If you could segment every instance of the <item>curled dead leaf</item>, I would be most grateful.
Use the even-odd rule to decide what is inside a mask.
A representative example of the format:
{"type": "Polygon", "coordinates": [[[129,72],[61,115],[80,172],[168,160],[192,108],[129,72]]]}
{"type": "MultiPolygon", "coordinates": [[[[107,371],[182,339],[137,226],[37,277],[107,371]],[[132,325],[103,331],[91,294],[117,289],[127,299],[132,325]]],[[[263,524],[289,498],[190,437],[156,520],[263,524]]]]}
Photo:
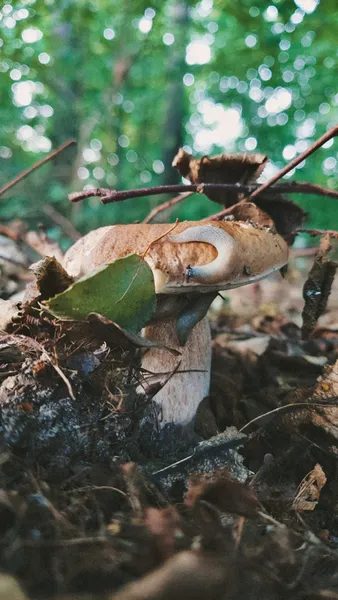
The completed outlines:
{"type": "MultiPolygon", "coordinates": [[[[208,198],[227,207],[234,205],[230,215],[239,220],[249,220],[264,226],[275,227],[278,233],[284,237],[289,243],[293,242],[296,230],[301,227],[304,221],[306,214],[302,208],[292,201],[273,190],[270,189],[254,198],[253,202],[247,202],[243,193],[226,190],[210,190],[204,191],[208,198]]],[[[198,159],[180,148],[172,163],[183,177],[188,178],[191,183],[198,184],[214,183],[225,184],[237,183],[248,184],[255,183],[264,170],[268,160],[268,156],[256,153],[234,154],[222,154],[211,157],[206,155],[198,159]]]]}
{"type": "Polygon", "coordinates": [[[43,300],[51,298],[67,289],[74,281],[74,280],[65,270],[55,257],[46,256],[45,258],[33,264],[30,268],[36,278],[35,284],[39,295],[39,299],[43,300]]]}
{"type": "MultiPolygon", "coordinates": [[[[256,181],[263,171],[268,161],[268,156],[256,153],[234,154],[220,154],[212,157],[204,156],[198,159],[180,148],[172,163],[182,176],[187,178],[193,183],[250,183],[256,181]]],[[[239,200],[239,193],[220,190],[208,191],[207,196],[212,200],[226,206],[230,206],[239,200]]]]}
{"type": "Polygon", "coordinates": [[[309,474],[305,476],[301,482],[296,493],[292,506],[292,508],[298,512],[307,511],[313,511],[317,505],[320,498],[320,493],[327,480],[326,476],[321,466],[318,462],[309,474]]]}
{"type": "Polygon", "coordinates": [[[319,400],[324,402],[338,396],[338,359],[333,365],[327,366],[325,370],[323,375],[318,378],[313,395],[313,400],[319,400]]]}
{"type": "Polygon", "coordinates": [[[268,214],[263,210],[258,207],[255,203],[251,202],[241,202],[234,205],[231,210],[229,214],[231,216],[236,220],[241,221],[251,221],[265,227],[274,228],[275,226],[274,222],[268,214]]]}
{"type": "Polygon", "coordinates": [[[296,232],[303,224],[306,217],[305,211],[297,204],[288,198],[271,189],[254,198],[254,202],[260,210],[265,212],[274,222],[277,231],[291,246],[296,236],[296,232]]]}

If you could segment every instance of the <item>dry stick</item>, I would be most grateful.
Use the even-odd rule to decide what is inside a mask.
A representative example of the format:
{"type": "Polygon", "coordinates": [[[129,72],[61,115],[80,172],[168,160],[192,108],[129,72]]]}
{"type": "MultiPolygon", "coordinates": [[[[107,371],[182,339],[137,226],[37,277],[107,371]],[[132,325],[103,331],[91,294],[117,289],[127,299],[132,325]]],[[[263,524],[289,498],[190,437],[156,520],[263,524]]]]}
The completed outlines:
{"type": "MultiPolygon", "coordinates": [[[[217,184],[205,183],[203,184],[184,184],[161,186],[119,191],[103,188],[94,188],[69,194],[69,200],[74,203],[92,197],[100,197],[103,204],[118,202],[133,198],[171,193],[186,193],[188,192],[205,194],[208,190],[236,191],[239,193],[255,193],[261,186],[257,187],[257,184],[247,185],[237,183],[235,184],[217,184]]],[[[331,190],[318,185],[294,181],[280,184],[273,187],[274,191],[278,193],[301,193],[338,198],[338,191],[331,190]]]]}
{"type": "Polygon", "coordinates": [[[292,248],[290,251],[290,258],[294,259],[299,258],[310,256],[315,256],[318,252],[319,248],[317,247],[311,247],[309,248],[292,248]]]}
{"type": "Polygon", "coordinates": [[[168,235],[176,228],[180,220],[176,219],[175,223],[168,228],[170,229],[167,230],[162,234],[151,241],[146,248],[141,256],[142,256],[143,260],[145,256],[153,244],[157,243],[160,240],[164,237],[168,235]]]}
{"type": "Polygon", "coordinates": [[[231,215],[233,211],[234,208],[240,206],[244,203],[244,200],[242,200],[237,203],[229,207],[225,208],[217,213],[215,213],[210,216],[206,217],[203,219],[201,219],[202,223],[203,221],[218,220],[222,220],[224,216],[231,215]]]}
{"type": "Polygon", "coordinates": [[[46,351],[42,344],[41,344],[36,340],[30,338],[30,344],[34,347],[38,349],[42,354],[42,360],[46,360],[54,369],[58,374],[65,384],[68,390],[70,397],[74,400],[76,399],[70,382],[59,366],[59,365],[55,363],[51,356],[46,351]]]}
{"type": "Polygon", "coordinates": [[[21,231],[21,227],[13,229],[11,227],[4,225],[0,224],[0,235],[2,235],[16,242],[20,239],[21,231]]]}
{"type": "Polygon", "coordinates": [[[259,421],[264,418],[277,413],[283,412],[290,408],[294,408],[305,407],[310,408],[314,406],[323,408],[327,407],[338,406],[335,404],[315,402],[295,402],[283,405],[268,411],[265,413],[259,415],[248,422],[238,430],[241,433],[254,423],[259,421]]]}
{"type": "Polygon", "coordinates": [[[328,131],[315,142],[306,150],[297,157],[290,162],[268,181],[262,185],[251,194],[249,198],[249,201],[256,197],[276,182],[318,149],[329,140],[338,135],[338,126],[335,126],[328,131]]]}
{"type": "Polygon", "coordinates": [[[297,229],[297,233],[306,233],[313,237],[316,236],[328,235],[333,238],[338,239],[338,231],[332,230],[312,229],[297,229]]]}
{"type": "Polygon", "coordinates": [[[74,192],[68,195],[68,198],[70,202],[75,203],[81,201],[81,200],[93,197],[102,197],[110,194],[114,192],[114,190],[103,188],[89,188],[91,189],[84,190],[80,192],[74,192]]]}
{"type": "Polygon", "coordinates": [[[194,194],[194,192],[187,192],[177,196],[172,199],[165,202],[157,206],[151,210],[147,216],[143,221],[143,223],[148,223],[156,216],[160,213],[166,210],[171,208],[179,203],[186,198],[194,194]]]}
{"type": "Polygon", "coordinates": [[[69,237],[75,241],[80,240],[81,235],[67,218],[57,211],[52,205],[48,204],[43,207],[43,212],[66,233],[69,237]]]}
{"type": "Polygon", "coordinates": [[[100,197],[103,204],[118,202],[133,198],[171,193],[199,192],[203,194],[206,189],[223,189],[236,190],[239,192],[252,191],[252,187],[239,184],[178,184],[176,185],[171,185],[157,186],[149,188],[143,188],[119,191],[102,188],[91,189],[81,192],[77,192],[69,195],[69,200],[72,202],[76,202],[93,196],[100,197]]]}
{"type": "Polygon", "coordinates": [[[282,193],[298,193],[310,194],[329,197],[336,198],[338,197],[338,192],[335,190],[331,190],[317,184],[313,184],[308,182],[303,182],[291,181],[289,182],[283,182],[277,186],[274,187],[274,190],[277,190],[282,193]],[[294,188],[295,184],[297,187],[297,192],[296,192],[294,188]]]}
{"type": "Polygon", "coordinates": [[[0,189],[0,196],[2,195],[33,172],[39,168],[46,163],[53,159],[69,147],[77,143],[74,139],[70,139],[54,151],[44,158],[37,162],[31,167],[27,169],[21,173],[13,179],[0,189]]]}

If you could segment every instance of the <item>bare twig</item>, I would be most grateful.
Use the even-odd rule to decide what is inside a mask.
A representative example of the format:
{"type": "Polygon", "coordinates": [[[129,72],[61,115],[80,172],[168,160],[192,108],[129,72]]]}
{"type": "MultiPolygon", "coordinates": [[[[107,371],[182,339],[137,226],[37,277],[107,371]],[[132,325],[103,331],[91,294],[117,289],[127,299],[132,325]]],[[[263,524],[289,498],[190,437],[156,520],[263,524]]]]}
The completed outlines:
{"type": "Polygon", "coordinates": [[[318,251],[318,247],[311,247],[309,248],[292,248],[290,251],[290,258],[294,259],[299,258],[310,256],[314,256],[316,255],[318,251]]]}
{"type": "Polygon", "coordinates": [[[60,377],[64,382],[68,390],[70,397],[74,400],[75,400],[75,396],[70,382],[63,372],[59,365],[54,362],[44,350],[43,358],[47,358],[54,369],[59,375],[60,377]]]}
{"type": "Polygon", "coordinates": [[[29,338],[29,343],[34,347],[39,350],[42,354],[42,360],[46,360],[54,369],[58,374],[65,384],[68,390],[70,397],[75,401],[75,396],[70,382],[59,366],[48,353],[44,347],[37,340],[29,338]]]}
{"type": "Polygon", "coordinates": [[[306,233],[313,237],[317,236],[328,235],[332,238],[338,239],[338,231],[333,230],[313,229],[299,229],[298,228],[297,233],[306,233]]]}
{"type": "Polygon", "coordinates": [[[95,197],[99,197],[101,198],[113,193],[117,193],[110,189],[104,188],[90,188],[79,192],[75,192],[68,195],[68,199],[73,203],[76,203],[84,199],[95,197]]]}
{"type": "Polygon", "coordinates": [[[220,220],[221,220],[226,216],[233,213],[234,208],[235,208],[243,204],[243,200],[242,200],[237,203],[220,211],[202,219],[201,221],[220,220]]]}
{"type": "Polygon", "coordinates": [[[22,547],[53,548],[59,548],[68,547],[97,544],[107,544],[112,536],[103,535],[93,536],[94,537],[88,536],[68,539],[50,540],[32,540],[26,539],[22,541],[22,547]]]}
{"type": "Polygon", "coordinates": [[[55,223],[61,227],[64,232],[73,240],[76,241],[80,239],[81,235],[67,218],[58,211],[52,206],[52,205],[48,204],[43,207],[43,212],[55,223]]]}
{"type": "Polygon", "coordinates": [[[289,194],[297,193],[301,193],[322,196],[334,198],[338,198],[338,192],[335,190],[331,190],[320,185],[307,182],[290,181],[288,182],[283,182],[273,188],[273,189],[282,193],[291,193],[289,194]]]}
{"type": "Polygon", "coordinates": [[[312,407],[324,407],[328,406],[329,407],[333,405],[329,403],[317,402],[295,402],[280,406],[264,413],[259,415],[248,422],[242,427],[239,430],[241,433],[253,424],[271,415],[282,412],[286,411],[289,409],[294,409],[296,410],[301,407],[306,407],[310,409],[312,407]]]}
{"type": "Polygon", "coordinates": [[[142,255],[142,257],[143,259],[153,244],[157,243],[159,240],[166,236],[178,226],[179,221],[180,220],[176,219],[175,223],[169,227],[169,229],[159,236],[151,241],[148,245],[144,251],[142,255]]]}
{"type": "Polygon", "coordinates": [[[18,224],[15,223],[10,226],[5,226],[7,225],[0,224],[0,235],[2,235],[16,242],[21,239],[22,235],[23,234],[25,230],[22,223],[21,225],[20,221],[18,224]]]}
{"type": "Polygon", "coordinates": [[[143,223],[148,223],[156,216],[160,213],[171,208],[179,203],[186,198],[194,194],[194,192],[187,192],[177,196],[172,199],[157,206],[152,209],[147,216],[143,221],[143,223]]]}
{"type": "MultiPolygon", "coordinates": [[[[69,200],[74,203],[90,197],[100,197],[103,204],[118,202],[133,198],[171,193],[188,193],[188,192],[205,194],[208,190],[224,190],[235,191],[239,193],[252,194],[262,187],[256,184],[250,185],[238,184],[205,183],[203,184],[183,184],[162,186],[118,191],[105,188],[95,188],[73,193],[69,195],[69,200]]],[[[338,199],[338,191],[331,190],[314,184],[294,181],[285,183],[278,184],[273,188],[276,193],[290,193],[288,194],[300,193],[331,197],[338,199]]]]}
{"type": "Polygon", "coordinates": [[[294,168],[328,141],[334,137],[338,135],[338,126],[335,126],[328,131],[315,142],[306,150],[297,157],[292,160],[283,168],[269,180],[253,192],[248,200],[251,200],[256,197],[268,188],[294,168]]]}
{"type": "Polygon", "coordinates": [[[128,499],[128,495],[123,491],[118,488],[110,486],[102,485],[104,486],[88,485],[86,486],[81,487],[77,488],[74,488],[68,491],[63,493],[68,495],[81,492],[89,492],[98,490],[102,490],[113,491],[119,494],[128,499]]]}
{"type": "Polygon", "coordinates": [[[54,151],[44,158],[37,162],[31,167],[25,170],[13,179],[0,189],[0,196],[2,195],[33,172],[38,169],[43,165],[52,160],[61,153],[68,148],[76,143],[75,139],[71,139],[66,142],[54,151]]]}
{"type": "MultiPolygon", "coordinates": [[[[188,185],[182,184],[170,185],[136,189],[119,191],[102,188],[90,189],[83,192],[77,192],[69,195],[69,200],[72,202],[77,202],[83,199],[94,196],[101,197],[101,202],[104,204],[123,201],[128,199],[161,194],[188,192],[198,192],[203,187],[199,184],[190,184],[188,185]]],[[[222,187],[224,186],[221,184],[214,184],[222,187]]]]}

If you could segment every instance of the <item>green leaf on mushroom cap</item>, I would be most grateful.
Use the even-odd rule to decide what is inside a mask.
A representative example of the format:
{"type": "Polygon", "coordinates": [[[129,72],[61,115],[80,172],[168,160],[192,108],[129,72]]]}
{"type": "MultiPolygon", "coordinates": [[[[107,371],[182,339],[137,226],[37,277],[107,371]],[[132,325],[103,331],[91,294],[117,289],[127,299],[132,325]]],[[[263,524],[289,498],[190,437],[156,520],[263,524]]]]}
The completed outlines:
{"type": "Polygon", "coordinates": [[[136,332],[140,330],[150,318],[156,308],[156,299],[152,271],[143,258],[136,255],[131,255],[104,266],[81,278],[71,285],[68,289],[45,302],[44,305],[51,314],[63,320],[84,320],[90,312],[99,313],[129,331],[136,332]]]}

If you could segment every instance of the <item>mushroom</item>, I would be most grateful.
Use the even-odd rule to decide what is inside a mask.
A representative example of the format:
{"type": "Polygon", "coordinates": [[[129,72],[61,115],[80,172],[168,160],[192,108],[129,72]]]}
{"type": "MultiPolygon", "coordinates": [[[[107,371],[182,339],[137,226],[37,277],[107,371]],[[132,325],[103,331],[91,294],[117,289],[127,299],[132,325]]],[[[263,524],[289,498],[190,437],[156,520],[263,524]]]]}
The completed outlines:
{"type": "Polygon", "coordinates": [[[205,221],[201,222],[180,222],[176,226],[165,224],[139,224],[106,226],[91,232],[75,243],[65,255],[63,265],[69,274],[77,278],[90,272],[99,266],[104,265],[131,254],[143,256],[153,272],[158,308],[152,320],[143,331],[144,336],[181,351],[179,359],[162,348],[152,348],[145,353],[142,362],[143,369],[151,375],[150,382],[166,382],[154,397],[159,409],[159,423],[161,427],[169,423],[184,425],[193,422],[200,402],[208,394],[210,381],[211,347],[210,329],[206,313],[211,303],[219,291],[250,284],[282,268],[288,262],[288,248],[284,239],[271,229],[258,226],[248,222],[224,221],[205,221]]]}

